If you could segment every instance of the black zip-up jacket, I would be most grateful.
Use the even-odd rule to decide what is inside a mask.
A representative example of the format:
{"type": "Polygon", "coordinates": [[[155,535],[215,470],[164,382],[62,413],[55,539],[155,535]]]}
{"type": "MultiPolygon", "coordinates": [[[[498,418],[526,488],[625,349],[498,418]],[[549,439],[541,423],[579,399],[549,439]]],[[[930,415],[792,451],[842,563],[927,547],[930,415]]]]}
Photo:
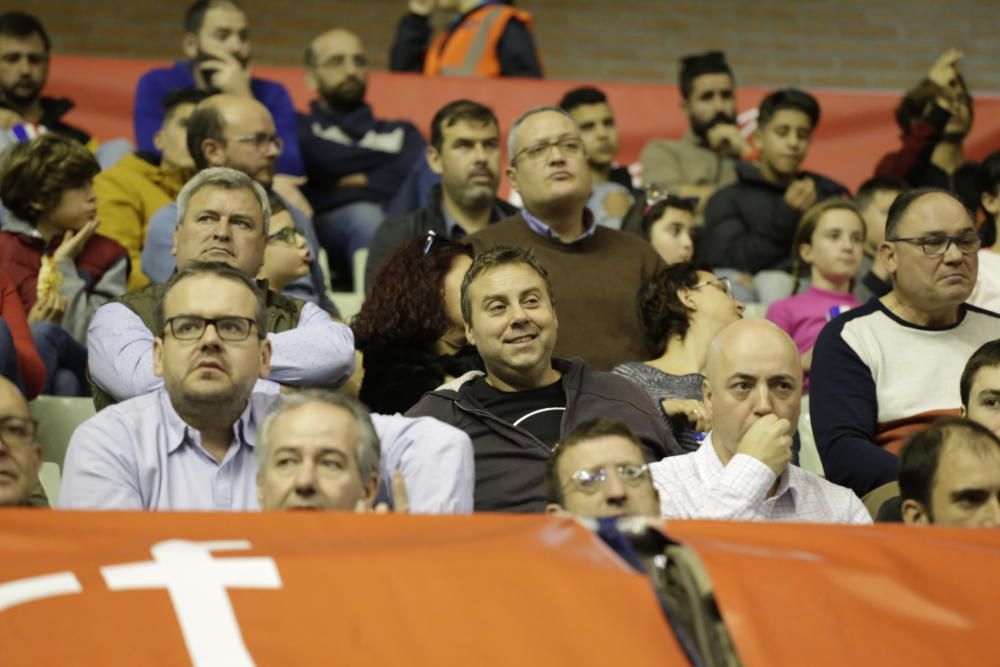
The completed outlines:
{"type": "MultiPolygon", "coordinates": [[[[503,421],[483,408],[471,395],[470,382],[482,373],[471,372],[429,393],[407,412],[407,416],[431,416],[465,431],[472,441],[476,465],[475,511],[542,512],[547,507],[546,479],[551,449],[526,431],[503,421]]],[[[582,423],[601,416],[616,419],[625,423],[642,443],[646,461],[657,461],[669,456],[683,453],[655,405],[644,391],[629,380],[613,374],[588,370],[584,360],[552,358],[552,367],[562,373],[562,384],[566,397],[566,410],[563,414],[560,432],[562,438],[582,423]]]]}

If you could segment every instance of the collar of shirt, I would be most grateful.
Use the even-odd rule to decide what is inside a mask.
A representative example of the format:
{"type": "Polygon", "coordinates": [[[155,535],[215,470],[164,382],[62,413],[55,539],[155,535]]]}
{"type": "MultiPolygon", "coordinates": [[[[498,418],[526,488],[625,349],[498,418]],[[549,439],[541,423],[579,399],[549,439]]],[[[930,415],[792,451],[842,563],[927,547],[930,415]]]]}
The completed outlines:
{"type": "MultiPolygon", "coordinates": [[[[173,407],[166,389],[161,387],[158,391],[164,420],[164,427],[167,443],[167,455],[173,454],[185,443],[200,447],[200,433],[185,422],[173,407]]],[[[254,409],[254,401],[252,396],[234,426],[234,441],[241,446],[245,445],[253,449],[256,443],[257,421],[258,411],[254,409]]],[[[231,455],[227,451],[227,458],[231,455]]]]}
{"type": "MultiPolygon", "coordinates": [[[[696,460],[701,478],[705,480],[714,479],[720,475],[724,467],[712,443],[712,433],[709,431],[696,453],[696,460]]],[[[766,498],[765,502],[776,502],[787,493],[794,506],[798,491],[792,481],[789,464],[778,479],[778,486],[773,496],[766,498]]]]}
{"type": "Polygon", "coordinates": [[[3,231],[20,234],[34,238],[42,239],[42,236],[35,226],[32,225],[28,222],[17,217],[12,213],[8,211],[2,225],[3,231]]]}
{"type": "MultiPolygon", "coordinates": [[[[546,237],[559,243],[563,243],[556,233],[547,225],[539,219],[532,215],[526,208],[522,208],[521,213],[528,225],[535,233],[546,237]]],[[[578,243],[596,234],[597,226],[594,222],[594,217],[592,213],[589,209],[585,208],[583,214],[584,231],[580,236],[564,245],[570,245],[578,243]]]]}
{"type": "MultiPolygon", "coordinates": [[[[440,208],[447,232],[450,239],[459,239],[467,236],[467,232],[462,228],[446,207],[442,197],[440,204],[440,208]]],[[[490,222],[495,222],[505,217],[500,209],[494,201],[494,203],[491,211],[490,222]]]]}

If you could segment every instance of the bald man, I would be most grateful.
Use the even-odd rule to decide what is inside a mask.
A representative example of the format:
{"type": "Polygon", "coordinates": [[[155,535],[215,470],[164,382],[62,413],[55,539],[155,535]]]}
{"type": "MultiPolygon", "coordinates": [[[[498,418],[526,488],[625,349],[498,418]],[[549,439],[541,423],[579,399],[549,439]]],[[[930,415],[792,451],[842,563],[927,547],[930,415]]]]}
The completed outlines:
{"type": "MultiPolygon", "coordinates": [[[[243,172],[265,188],[269,195],[277,197],[291,214],[296,228],[306,238],[312,257],[319,255],[319,243],[311,220],[289,200],[273,190],[277,161],[285,146],[284,140],[276,133],[275,124],[268,109],[255,99],[228,94],[216,94],[200,102],[187,121],[187,147],[198,171],[213,167],[226,167],[243,172]]],[[[149,222],[141,260],[143,271],[152,283],[164,284],[177,266],[173,249],[174,231],[178,223],[178,209],[174,201],[155,212],[149,222]]],[[[327,312],[337,313],[327,294],[327,281],[318,262],[312,262],[309,275],[289,283],[283,293],[315,304],[327,312]]]]}
{"type": "Polygon", "coordinates": [[[38,474],[42,461],[41,447],[35,439],[36,425],[31,418],[26,401],[16,386],[4,377],[0,377],[0,506],[27,505],[31,492],[38,480],[38,474]]]}
{"type": "Polygon", "coordinates": [[[650,467],[664,517],[673,518],[871,524],[871,517],[854,493],[790,464],[792,442],[799,419],[802,388],[802,368],[795,344],[784,331],[764,319],[739,320],[722,330],[710,344],[702,393],[713,414],[713,429],[697,451],[661,460],[650,467]]]}
{"type": "Polygon", "coordinates": [[[314,220],[320,240],[338,274],[349,274],[354,252],[369,246],[376,229],[385,219],[384,207],[399,189],[414,163],[423,158],[426,142],[415,126],[407,121],[376,120],[365,100],[369,59],[358,35],[343,29],[333,29],[316,37],[305,51],[306,83],[319,97],[310,103],[309,113],[298,115],[298,137],[308,179],[304,192],[315,212],[314,220]]]}

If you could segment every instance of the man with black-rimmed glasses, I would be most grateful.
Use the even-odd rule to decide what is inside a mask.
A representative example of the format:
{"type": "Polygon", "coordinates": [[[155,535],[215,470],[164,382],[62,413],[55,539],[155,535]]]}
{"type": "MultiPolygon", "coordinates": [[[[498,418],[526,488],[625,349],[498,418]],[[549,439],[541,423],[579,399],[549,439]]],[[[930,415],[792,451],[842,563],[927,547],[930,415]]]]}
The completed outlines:
{"type": "Polygon", "coordinates": [[[41,447],[35,439],[36,423],[31,419],[27,403],[18,388],[6,378],[0,376],[0,506],[27,505],[30,494],[37,481],[42,459],[41,447]]]}
{"type": "Polygon", "coordinates": [[[1000,315],[965,304],[977,280],[980,241],[968,210],[956,195],[941,189],[919,188],[900,195],[891,206],[879,253],[892,278],[893,289],[886,295],[831,321],[822,331],[814,347],[810,405],[813,428],[827,478],[862,495],[898,477],[898,453],[907,437],[929,426],[938,416],[960,412],[959,380],[967,360],[978,347],[1000,335],[1000,315]]]}

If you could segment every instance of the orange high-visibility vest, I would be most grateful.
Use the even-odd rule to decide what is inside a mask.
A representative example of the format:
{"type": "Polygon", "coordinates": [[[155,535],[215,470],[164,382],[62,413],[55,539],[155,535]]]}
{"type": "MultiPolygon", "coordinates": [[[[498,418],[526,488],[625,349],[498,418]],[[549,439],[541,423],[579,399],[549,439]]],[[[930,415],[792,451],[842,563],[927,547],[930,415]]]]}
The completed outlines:
{"type": "Polygon", "coordinates": [[[529,13],[501,4],[491,4],[472,12],[451,34],[441,33],[433,41],[426,54],[424,68],[424,75],[498,77],[502,71],[497,52],[498,43],[509,21],[516,18],[531,29],[534,20],[529,13]]]}

